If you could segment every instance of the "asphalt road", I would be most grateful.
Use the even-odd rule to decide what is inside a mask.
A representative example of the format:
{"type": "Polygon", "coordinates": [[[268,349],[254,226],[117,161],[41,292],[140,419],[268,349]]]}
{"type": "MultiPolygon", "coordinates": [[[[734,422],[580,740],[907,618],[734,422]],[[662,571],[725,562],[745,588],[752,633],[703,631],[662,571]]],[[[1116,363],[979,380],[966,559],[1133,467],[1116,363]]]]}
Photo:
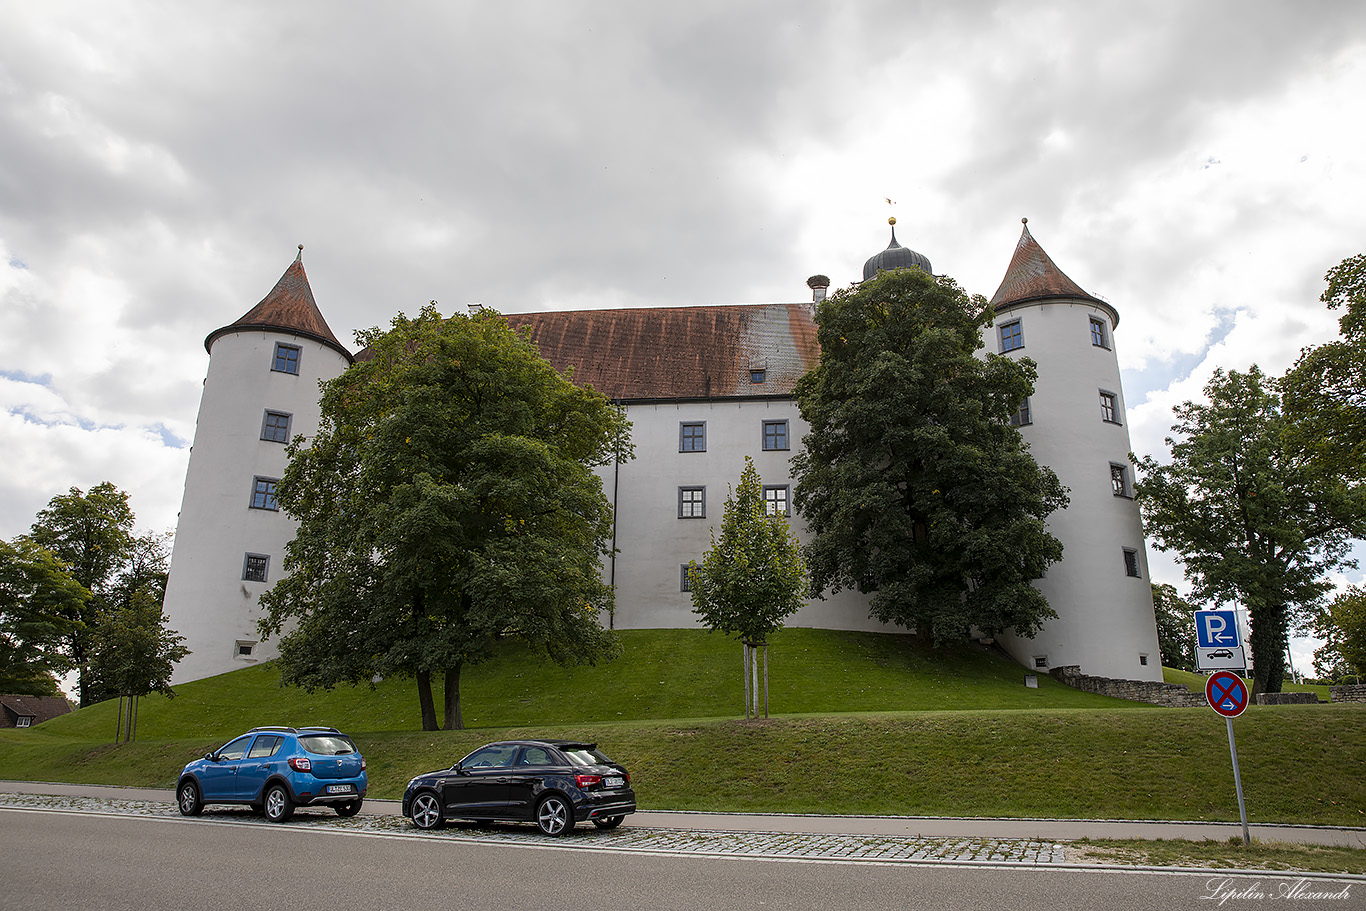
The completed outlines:
{"type": "MultiPolygon", "coordinates": [[[[964,867],[669,856],[558,849],[531,835],[526,844],[498,845],[427,840],[420,834],[374,836],[295,826],[247,825],[196,819],[97,816],[36,810],[0,809],[0,909],[131,909],[153,911],[230,907],[264,911],[314,909],[514,909],[565,908],[737,911],[768,907],[788,909],[922,909],[1045,908],[1072,911],[1262,906],[1264,900],[1218,900],[1226,892],[1260,893],[1274,905],[1279,891],[1296,888],[1296,880],[1202,873],[964,867]]],[[[1366,891],[1357,883],[1310,881],[1307,888],[1344,893],[1342,898],[1297,901],[1296,907],[1366,908],[1366,891]]]]}

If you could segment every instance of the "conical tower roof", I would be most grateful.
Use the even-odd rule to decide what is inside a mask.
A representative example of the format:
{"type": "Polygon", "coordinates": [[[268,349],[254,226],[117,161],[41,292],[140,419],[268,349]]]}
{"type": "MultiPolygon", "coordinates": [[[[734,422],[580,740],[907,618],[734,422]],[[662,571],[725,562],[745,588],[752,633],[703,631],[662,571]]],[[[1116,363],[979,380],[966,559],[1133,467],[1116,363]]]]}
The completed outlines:
{"type": "Polygon", "coordinates": [[[1118,313],[1111,305],[1088,293],[1062,272],[1029,232],[1026,219],[1022,219],[1023,228],[1021,236],[1002,282],[989,302],[994,311],[998,311],[1029,302],[1051,299],[1070,299],[1088,302],[1104,308],[1111,316],[1112,324],[1118,324],[1118,313]]]}
{"type": "Polygon", "coordinates": [[[266,331],[281,332],[311,339],[335,350],[352,362],[353,356],[337,339],[327,324],[316,303],[302,263],[302,243],[298,254],[268,294],[254,307],[233,323],[216,330],[205,339],[205,348],[211,351],[212,344],[219,336],[240,331],[266,331]]]}

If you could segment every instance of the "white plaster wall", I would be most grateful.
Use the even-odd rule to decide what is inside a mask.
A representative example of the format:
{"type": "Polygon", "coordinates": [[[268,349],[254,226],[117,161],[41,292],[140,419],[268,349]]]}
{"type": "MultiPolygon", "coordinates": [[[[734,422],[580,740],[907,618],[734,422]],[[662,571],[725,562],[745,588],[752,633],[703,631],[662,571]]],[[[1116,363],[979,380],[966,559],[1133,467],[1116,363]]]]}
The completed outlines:
{"type": "MultiPolygon", "coordinates": [[[[712,527],[719,531],[729,490],[738,482],[747,454],[752,456],[765,486],[789,486],[789,507],[793,482],[789,463],[807,429],[793,400],[735,400],[724,402],[641,404],[627,406],[637,458],[620,466],[616,486],[618,551],[614,571],[610,565],[604,570],[616,583],[616,611],[613,624],[618,629],[699,627],[689,595],[681,590],[680,566],[701,556],[710,547],[712,527]],[[680,486],[706,486],[706,518],[678,518],[678,490],[680,486]],[[763,421],[788,420],[790,450],[762,451],[763,421]],[[680,423],[700,421],[706,424],[706,452],[679,452],[680,423]]],[[[866,597],[847,591],[810,601],[787,621],[788,626],[891,631],[895,629],[869,618],[866,597]]],[[[613,466],[601,471],[605,490],[610,498],[614,489],[613,466]]],[[[794,527],[803,543],[810,537],[801,519],[794,519],[794,527]]]]}
{"type": "Polygon", "coordinates": [[[273,642],[258,643],[250,660],[236,656],[237,641],[258,642],[259,595],[281,576],[285,543],[292,538],[296,525],[281,512],[249,508],[255,476],[279,478],[286,467],[285,444],[260,439],[265,410],[291,413],[290,436],[315,434],[319,418],[319,381],[339,375],[348,364],[339,352],[311,340],[282,333],[253,331],[224,334],[213,342],[178,521],[165,602],[170,626],[184,636],[191,653],[177,665],[173,681],[182,682],[232,670],[277,655],[273,642]],[[272,371],[276,341],[300,346],[299,375],[272,371]],[[242,580],[245,554],[262,554],[270,556],[267,584],[242,580]]]}
{"type": "Polygon", "coordinates": [[[1024,346],[1008,356],[1032,358],[1038,366],[1037,388],[1031,399],[1032,424],[1019,428],[1036,461],[1053,469],[1069,492],[1070,506],[1051,515],[1047,527],[1064,545],[1063,559],[1037,585],[1058,615],[1033,640],[1007,634],[1000,641],[1024,665],[1033,667],[1036,655],[1046,657],[1048,667],[1079,665],[1084,673],[1115,678],[1160,681],[1162,677],[1144,539],[1136,501],[1113,494],[1110,463],[1125,465],[1132,492],[1133,468],[1128,456],[1131,448],[1127,426],[1102,420],[1100,390],[1116,394],[1120,419],[1127,420],[1110,316],[1103,308],[1078,302],[1047,302],[1024,306],[998,316],[987,345],[999,352],[999,326],[1017,319],[1022,323],[1024,346]],[[1092,344],[1090,319],[1093,315],[1106,321],[1109,348],[1092,344]],[[1123,549],[1137,550],[1140,578],[1126,575],[1123,549]]]}

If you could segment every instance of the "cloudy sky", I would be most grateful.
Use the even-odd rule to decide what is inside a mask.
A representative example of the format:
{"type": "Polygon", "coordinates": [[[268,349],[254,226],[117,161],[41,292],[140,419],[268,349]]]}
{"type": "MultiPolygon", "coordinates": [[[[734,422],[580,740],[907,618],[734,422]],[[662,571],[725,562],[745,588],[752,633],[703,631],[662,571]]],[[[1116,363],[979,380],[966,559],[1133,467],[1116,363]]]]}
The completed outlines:
{"type": "MultiPolygon", "coordinates": [[[[475,301],[505,311],[808,300],[805,278],[820,271],[844,286],[887,241],[886,216],[898,217],[898,236],[971,291],[990,296],[1000,282],[1026,215],[1033,235],[1075,281],[1119,308],[1118,345],[1135,451],[1161,454],[1173,404],[1196,397],[1214,367],[1284,371],[1302,346],[1333,338],[1336,319],[1317,302],[1326,269],[1366,247],[1362,110],[1366,92],[1366,4],[1240,2],[688,2],[204,2],[0,0],[0,448],[0,538],[22,533],[53,494],[109,480],[129,492],[143,529],[173,528],[207,359],[202,339],[261,300],[302,244],[315,296],[339,339],[436,299],[445,313],[475,301]]],[[[1179,567],[1152,553],[1154,578],[1180,583],[1179,567]]]]}

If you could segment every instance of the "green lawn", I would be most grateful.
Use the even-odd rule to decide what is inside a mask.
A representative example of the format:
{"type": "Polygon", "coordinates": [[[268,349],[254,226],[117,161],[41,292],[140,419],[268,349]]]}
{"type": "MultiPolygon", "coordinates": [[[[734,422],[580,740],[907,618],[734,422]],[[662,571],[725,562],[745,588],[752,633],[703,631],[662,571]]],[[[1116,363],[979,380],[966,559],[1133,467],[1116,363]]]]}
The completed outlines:
{"type": "MultiPolygon", "coordinates": [[[[368,758],[372,797],[398,797],[410,776],[447,765],[488,740],[522,736],[590,738],[632,770],[642,808],[729,811],[1236,820],[1237,810],[1224,721],[1207,708],[1164,709],[1079,693],[1041,676],[1038,690],[1023,686],[1024,669],[978,647],[930,650],[908,637],[793,629],[774,637],[770,652],[773,720],[748,723],[737,719],[741,698],[739,647],[734,642],[697,630],[623,632],[624,655],[611,665],[566,669],[540,664],[513,649],[466,674],[462,688],[469,731],[421,733],[411,681],[309,694],[279,686],[275,669],[266,665],[178,687],[175,700],[145,700],[137,743],[114,745],[115,706],[93,706],[27,731],[0,732],[0,778],[171,787],[182,764],[254,724],[334,724],[352,734],[368,758]]],[[[1254,707],[1234,722],[1251,821],[1366,826],[1366,708],[1354,705],[1254,707]]]]}

